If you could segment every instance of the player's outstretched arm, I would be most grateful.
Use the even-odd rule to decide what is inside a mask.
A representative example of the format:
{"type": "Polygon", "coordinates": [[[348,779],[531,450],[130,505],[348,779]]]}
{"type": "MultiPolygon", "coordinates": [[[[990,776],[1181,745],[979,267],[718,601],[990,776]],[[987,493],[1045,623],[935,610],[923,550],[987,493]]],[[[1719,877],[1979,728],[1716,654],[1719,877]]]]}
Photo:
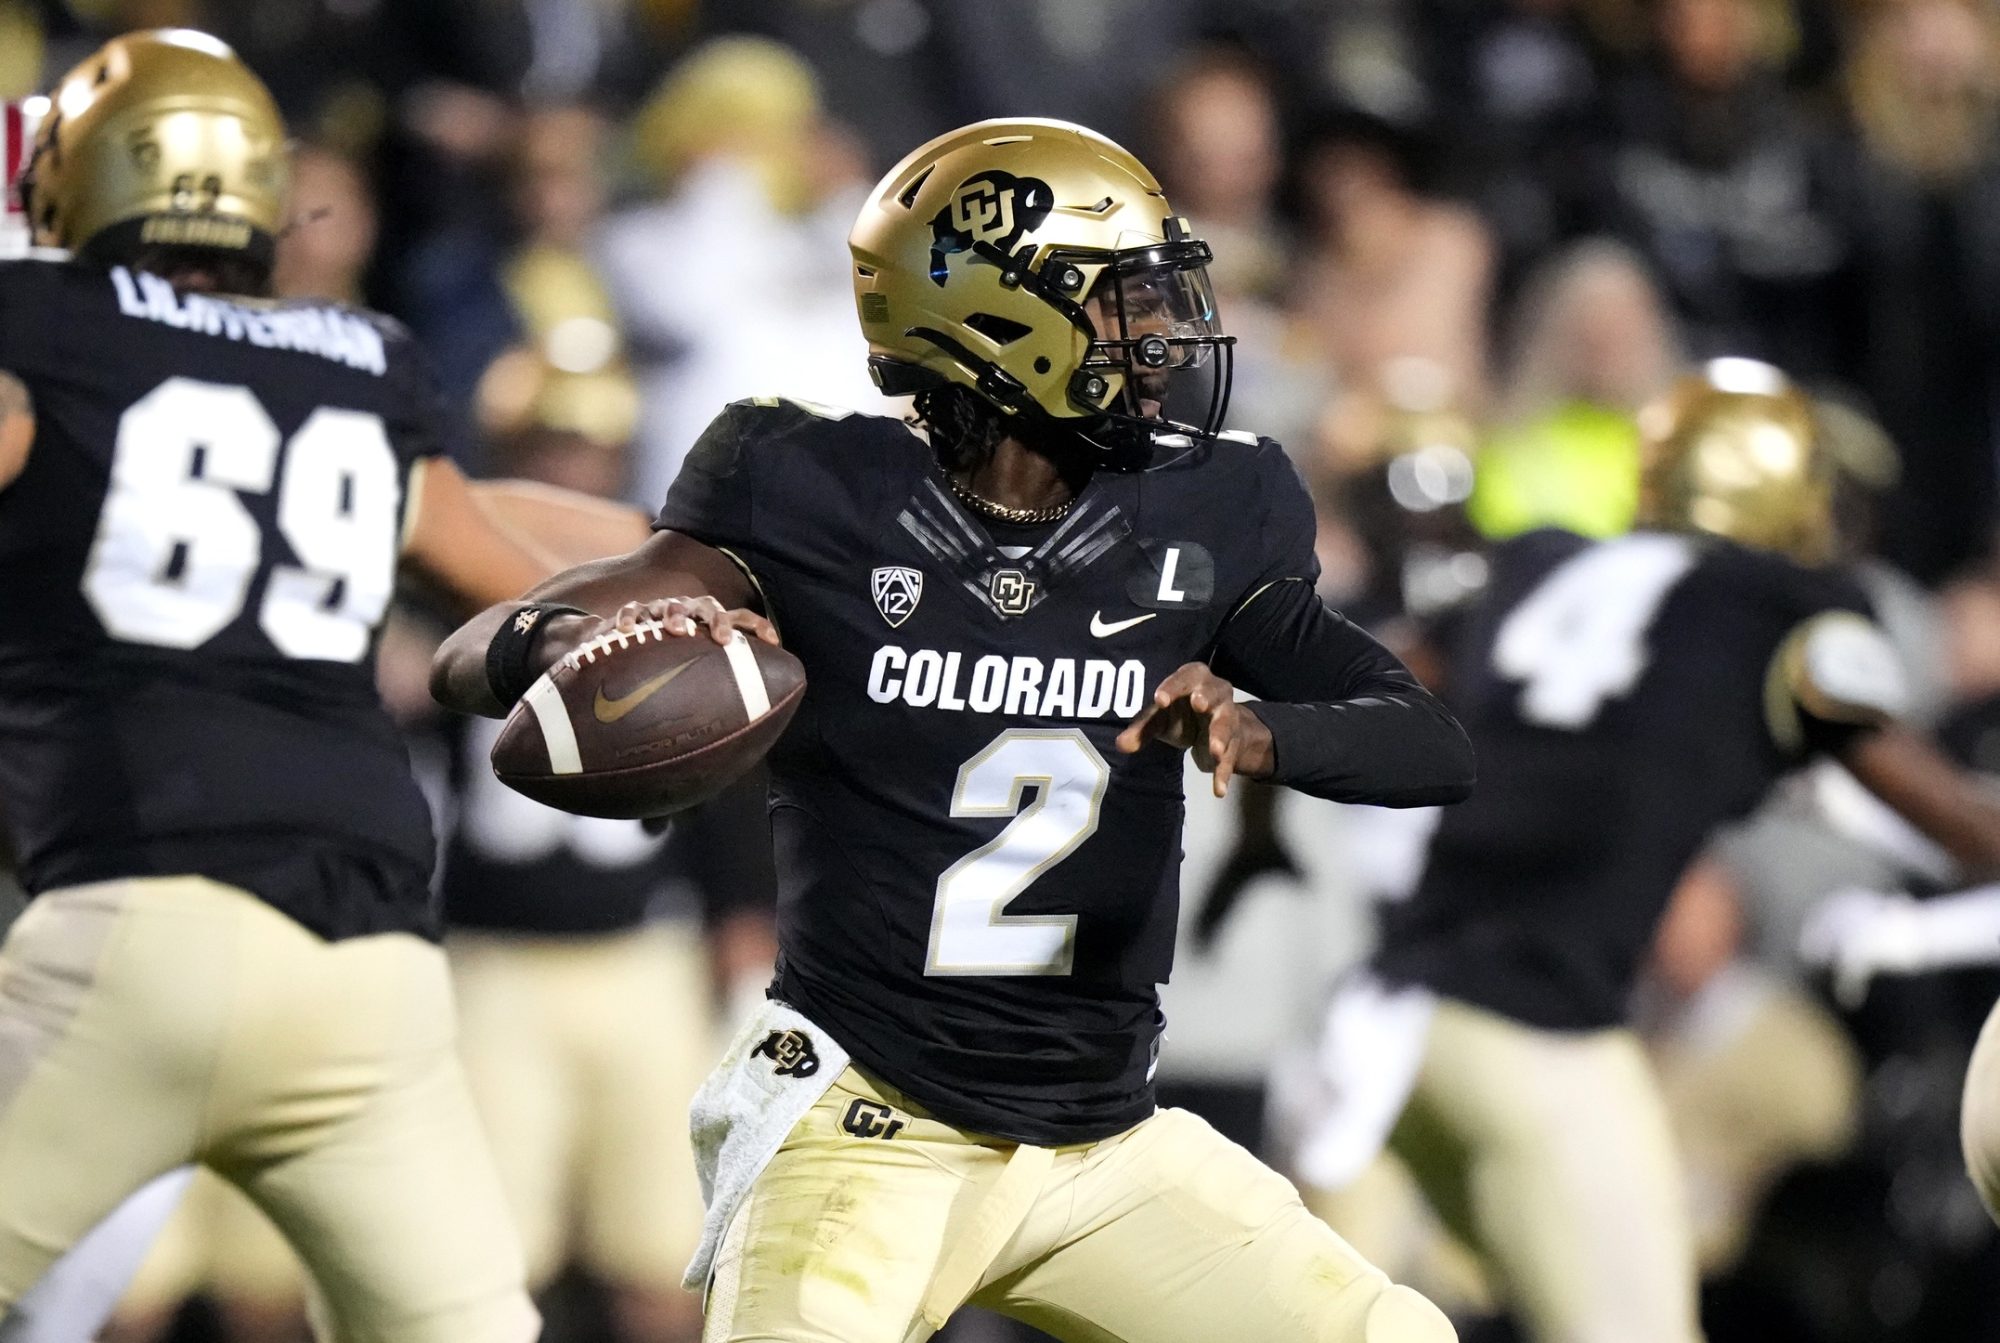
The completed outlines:
{"type": "Polygon", "coordinates": [[[1286,579],[1258,593],[1231,617],[1221,634],[1211,663],[1217,673],[1259,697],[1261,702],[1240,706],[1270,734],[1268,770],[1258,776],[1331,800],[1396,807],[1436,805],[1460,801],[1469,794],[1476,773],[1473,751],[1460,725],[1393,654],[1359,628],[1326,607],[1306,581],[1286,579]]]}
{"type": "Polygon", "coordinates": [[[513,699],[492,681],[496,661],[520,664],[501,671],[502,679],[527,683],[571,650],[609,627],[630,628],[644,618],[663,619],[671,633],[685,635],[702,630],[721,643],[734,629],[776,643],[776,634],[759,613],[762,599],[744,571],[720,551],[678,533],[660,532],[626,554],[575,566],[532,588],[523,599],[500,602],[474,617],[445,640],[432,661],[432,694],[445,707],[471,714],[496,717],[509,711],[513,699]]]}
{"type": "MultiPolygon", "coordinates": [[[[517,508],[511,518],[489,502],[482,485],[468,480],[451,460],[441,456],[422,459],[411,474],[411,493],[401,551],[401,564],[432,584],[463,615],[520,593],[576,561],[543,542],[539,533],[550,530],[531,510],[517,508]]],[[[635,525],[629,530],[614,530],[594,554],[600,555],[628,548],[644,535],[641,515],[630,509],[635,525]]]]}
{"type": "Polygon", "coordinates": [[[0,369],[0,489],[4,489],[14,481],[25,467],[35,432],[35,419],[28,386],[12,374],[0,369]]]}
{"type": "Polygon", "coordinates": [[[535,481],[516,479],[481,479],[469,484],[482,513],[503,531],[528,544],[554,561],[544,577],[566,568],[626,552],[644,543],[652,533],[652,514],[631,505],[535,481]]]}
{"type": "Polygon", "coordinates": [[[1841,755],[1842,764],[1863,784],[1910,823],[1948,851],[1974,879],[2000,878],[2000,798],[1988,784],[1955,763],[1925,737],[1906,727],[1890,725],[1857,737],[1841,755]]]}
{"type": "Polygon", "coordinates": [[[1767,674],[1765,706],[1774,741],[1791,753],[1821,750],[1834,755],[1858,781],[1915,827],[1948,851],[1974,880],[2000,877],[2000,794],[1955,763],[1923,735],[1899,723],[1908,695],[1900,659],[1885,632],[1856,611],[1831,609],[1803,621],[1781,644],[1767,674]]]}

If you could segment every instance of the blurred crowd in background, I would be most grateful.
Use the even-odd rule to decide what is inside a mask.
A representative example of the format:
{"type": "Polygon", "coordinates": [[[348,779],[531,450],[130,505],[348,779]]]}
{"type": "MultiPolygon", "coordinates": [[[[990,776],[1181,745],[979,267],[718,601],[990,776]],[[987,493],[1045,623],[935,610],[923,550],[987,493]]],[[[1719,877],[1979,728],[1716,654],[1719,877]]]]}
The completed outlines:
{"type": "MultiPolygon", "coordinates": [[[[114,30],[176,23],[224,36],[271,85],[298,140],[294,216],[279,255],[280,292],[364,302],[400,317],[426,342],[463,430],[457,453],[474,473],[537,479],[657,506],[700,427],[729,399],[774,393],[893,415],[866,377],[843,240],[865,191],[907,149],[966,120],[1023,113],[1081,120],[1133,148],[1214,248],[1224,327],[1240,338],[1231,424],[1283,440],[1320,501],[1325,595],[1382,635],[1479,585],[1481,541],[1552,523],[1602,537],[1632,524],[1639,409],[1693,361],[1730,353],[1775,361],[1817,397],[1845,472],[1847,543],[1911,662],[1927,720],[1958,755],[2000,773],[2000,577],[1991,548],[2000,489],[2000,12],[1994,0],[0,0],[0,97],[29,95],[114,30]]],[[[1811,775],[1690,874],[1662,937],[1643,1015],[1677,1119],[1709,1277],[1712,1340],[2000,1340],[2000,1248],[1959,1168],[1953,1125],[1965,1051],[2000,982],[1979,971],[1882,981],[1838,999],[1800,957],[1821,898],[1846,888],[1934,891],[1954,874],[1830,769],[1811,775]]],[[[662,841],[540,812],[485,777],[479,733],[435,721],[422,678],[434,624],[417,601],[388,639],[383,680],[438,788],[469,1055],[510,1135],[495,1134],[552,1299],[550,1340],[690,1338],[677,1272],[690,1233],[688,1173],[658,1197],[616,1163],[651,1145],[684,1163],[679,1116],[719,1033],[770,964],[768,859],[755,792],[662,841]],[[611,962],[633,966],[653,997],[584,1004],[611,962]],[[510,956],[533,965],[535,1002],[490,972],[510,956]],[[680,1057],[649,1082],[622,1077],[648,1046],[680,1057]],[[607,1022],[623,1019],[632,1053],[593,1055],[607,1022]]],[[[1425,822],[1250,789],[1225,805],[1190,790],[1185,946],[1170,991],[1166,1092],[1283,1163],[1285,1086],[1331,977],[1365,950],[1372,904],[1409,889],[1425,822]]],[[[119,1338],[301,1338],[296,1281],[255,1227],[208,1189],[143,1277],[119,1338]]],[[[1500,1308],[1388,1168],[1326,1206],[1336,1225],[1386,1268],[1472,1319],[1500,1308]]]]}

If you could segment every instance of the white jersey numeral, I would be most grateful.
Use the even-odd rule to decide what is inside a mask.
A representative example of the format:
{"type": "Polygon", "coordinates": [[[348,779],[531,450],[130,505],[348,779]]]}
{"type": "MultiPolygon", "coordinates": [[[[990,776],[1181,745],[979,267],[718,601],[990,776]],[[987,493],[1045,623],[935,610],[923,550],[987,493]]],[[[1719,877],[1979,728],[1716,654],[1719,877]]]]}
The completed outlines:
{"type": "Polygon", "coordinates": [[[82,582],[83,592],[107,630],[118,639],[184,649],[194,648],[220,632],[242,609],[263,548],[260,528],[235,491],[267,492],[272,486],[280,439],[276,427],[249,389],[171,378],[133,404],[119,419],[108,492],[82,582]]]}
{"type": "Polygon", "coordinates": [[[381,418],[371,413],[323,407],[316,409],[290,440],[278,506],[279,528],[302,564],[274,569],[260,613],[260,623],[275,645],[289,657],[354,662],[362,657],[393,593],[398,549],[397,525],[402,489],[396,458],[381,418]]]}
{"type": "Polygon", "coordinates": [[[938,880],[926,968],[926,975],[1068,975],[1072,969],[1077,919],[1074,915],[1006,915],[1006,906],[1044,873],[1071,854],[1096,831],[1111,770],[1081,730],[1008,729],[960,768],[951,802],[952,817],[1013,817],[996,837],[949,867],[938,880]],[[1023,796],[1031,785],[1036,795],[1023,807],[1023,796]]]}
{"type": "Polygon", "coordinates": [[[238,492],[268,494],[277,482],[278,527],[301,564],[273,568],[259,610],[259,624],[280,652],[294,658],[355,662],[363,657],[393,590],[402,481],[380,416],[351,410],[319,408],[282,449],[277,427],[249,388],[170,377],[126,410],[119,420],[109,487],[81,584],[85,596],[109,633],[124,641],[191,650],[223,631],[243,610],[264,554],[264,536],[238,492]]]}
{"type": "Polygon", "coordinates": [[[1695,563],[1698,555],[1689,540],[1646,533],[1593,545],[1557,567],[1502,623],[1493,650],[1493,667],[1502,678],[1522,684],[1519,712],[1527,722],[1558,729],[1582,730],[1594,719],[1606,702],[1631,692],[1647,665],[1646,635],[1670,591],[1695,563]]]}

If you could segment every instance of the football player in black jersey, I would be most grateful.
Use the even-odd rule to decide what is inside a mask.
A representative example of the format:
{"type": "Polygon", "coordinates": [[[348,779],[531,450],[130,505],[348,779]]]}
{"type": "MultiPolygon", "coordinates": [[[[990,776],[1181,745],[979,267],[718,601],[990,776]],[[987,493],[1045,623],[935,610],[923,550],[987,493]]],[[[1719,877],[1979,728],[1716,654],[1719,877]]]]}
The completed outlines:
{"type": "Polygon", "coordinates": [[[1155,1109],[1152,1084],[1177,901],[1182,750],[1190,747],[1221,792],[1238,773],[1349,800],[1401,806],[1453,801],[1468,791],[1473,763],[1460,729],[1394,658],[1316,599],[1311,502],[1277,444],[1220,430],[1229,353],[1205,275],[1209,252],[1170,211],[1150,173],[1125,151],[1076,125],[1025,120],[975,124],[915,150],[875,189],[851,237],[859,313],[883,390],[915,394],[921,427],[772,400],[729,406],[696,444],[645,547],[555,579],[534,595],[545,613],[525,637],[511,605],[476,618],[441,649],[433,684],[449,705],[497,714],[556,656],[603,629],[654,615],[680,636],[783,638],[810,678],[798,719],[770,757],[780,892],[781,961],[770,1004],[696,1102],[696,1145],[711,1182],[708,1238],[688,1277],[708,1290],[708,1339],[922,1340],[969,1299],[1076,1340],[1449,1340],[1452,1329],[1428,1301],[1388,1281],[1304,1210],[1288,1183],[1187,1113],[1155,1109]],[[1186,395],[1200,422],[1167,420],[1186,395]],[[1232,681],[1264,697],[1238,705],[1232,681]]]}
{"type": "Polygon", "coordinates": [[[1753,808],[1782,774],[1827,754],[1978,871],[2000,869],[2000,809],[1937,750],[1894,722],[1903,696],[1902,672],[1859,587],[1834,564],[1833,467],[1806,399],[1769,365],[1734,358],[1713,362],[1644,414],[1643,529],[1598,544],[1561,530],[1532,531],[1493,550],[1487,590],[1445,633],[1446,695],[1466,723],[1490,785],[1442,818],[1415,896],[1390,908],[1371,970],[1336,996],[1321,1051],[1338,1102],[1298,1160],[1308,1182],[1334,1188],[1358,1175],[1387,1135],[1452,1228],[1486,1257],[1530,1337],[1545,1343],[1691,1343],[1700,1337],[1692,1235],[1658,1090],[1626,1021],[1627,1000],[1671,891],[1716,826],[1753,808]]]}
{"type": "Polygon", "coordinates": [[[0,633],[0,804],[32,903],[0,949],[0,1307],[11,1307],[57,1255],[148,1179],[197,1160],[237,1184],[271,1217],[314,1271],[333,1340],[526,1343],[538,1330],[502,1197],[455,1061],[450,990],[428,891],[434,840],[403,746],[373,689],[374,642],[400,565],[475,608],[531,585],[556,567],[494,522],[448,458],[428,371],[406,334],[384,318],[338,306],[264,299],[286,182],[282,124],[267,91],[224,45],[196,32],[157,31],[116,38],[64,78],[41,129],[23,197],[39,242],[70,252],[0,263],[0,580],[15,613],[0,633]]]}

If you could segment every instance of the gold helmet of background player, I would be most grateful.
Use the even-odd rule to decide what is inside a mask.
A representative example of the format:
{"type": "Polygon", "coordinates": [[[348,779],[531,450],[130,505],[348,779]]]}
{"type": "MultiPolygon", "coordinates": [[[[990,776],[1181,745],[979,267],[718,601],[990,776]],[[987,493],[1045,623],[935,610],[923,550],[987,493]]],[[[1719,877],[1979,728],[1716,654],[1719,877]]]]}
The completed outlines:
{"type": "Polygon", "coordinates": [[[1826,563],[1836,551],[1833,515],[1834,462],[1821,445],[1811,403],[1778,369],[1752,359],[1716,359],[1682,380],[1640,415],[1642,471],[1641,525],[1710,534],[1784,553],[1807,564],[1826,563]]]}
{"type": "Polygon", "coordinates": [[[161,29],[131,33],[111,40],[67,74],[54,91],[23,186],[24,200],[39,243],[78,251],[126,254],[148,246],[189,247],[247,254],[267,265],[281,218],[287,175],[282,118],[267,89],[224,42],[192,29],[161,29]]]}
{"type": "Polygon", "coordinates": [[[1219,431],[1227,402],[1232,339],[1221,334],[1206,268],[1212,253],[1171,210],[1154,176],[1132,154],[1084,127],[1053,120],[1019,119],[980,122],[935,139],[907,156],[875,187],[850,235],[857,303],[876,383],[892,396],[953,383],[969,387],[1008,414],[1048,417],[1109,448],[1144,440],[1161,430],[1206,435],[1219,431]],[[1168,406],[1188,405],[1198,422],[1180,425],[1166,418],[1168,406]]]}

